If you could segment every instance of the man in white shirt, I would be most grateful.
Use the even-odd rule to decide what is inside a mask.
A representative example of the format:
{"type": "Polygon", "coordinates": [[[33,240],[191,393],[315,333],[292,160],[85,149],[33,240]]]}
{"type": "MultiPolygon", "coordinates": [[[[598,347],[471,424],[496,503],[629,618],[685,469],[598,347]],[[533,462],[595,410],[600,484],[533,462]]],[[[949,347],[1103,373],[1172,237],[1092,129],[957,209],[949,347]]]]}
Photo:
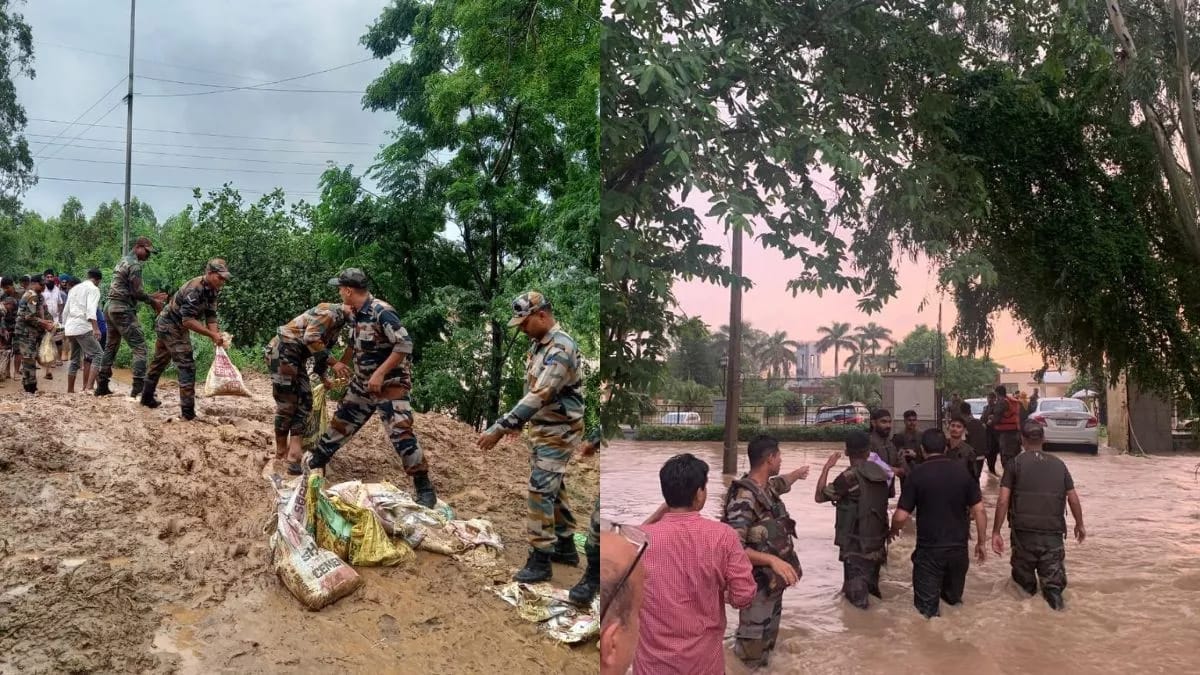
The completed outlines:
{"type": "Polygon", "coordinates": [[[62,313],[62,321],[67,340],[70,344],[70,364],[68,372],[68,393],[74,393],[74,387],[81,360],[83,361],[83,391],[90,391],[99,369],[99,358],[103,352],[99,342],[100,332],[96,319],[100,293],[98,286],[102,276],[98,269],[92,269],[87,272],[88,279],[73,286],[68,295],[62,313]]]}

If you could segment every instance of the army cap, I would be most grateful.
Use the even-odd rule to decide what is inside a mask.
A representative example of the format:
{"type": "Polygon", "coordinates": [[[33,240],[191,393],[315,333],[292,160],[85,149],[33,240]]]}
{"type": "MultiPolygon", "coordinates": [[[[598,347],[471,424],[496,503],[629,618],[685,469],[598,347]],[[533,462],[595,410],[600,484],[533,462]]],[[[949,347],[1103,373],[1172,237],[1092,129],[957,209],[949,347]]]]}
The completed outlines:
{"type": "Polygon", "coordinates": [[[521,325],[529,316],[539,311],[551,309],[551,304],[547,298],[541,293],[537,291],[529,291],[522,294],[515,299],[512,304],[513,316],[508,323],[509,328],[521,325]]]}
{"type": "Polygon", "coordinates": [[[329,280],[329,285],[335,287],[347,287],[359,289],[366,289],[368,285],[368,280],[366,275],[360,268],[348,268],[341,271],[338,276],[329,280]]]}
{"type": "Polygon", "coordinates": [[[224,260],[219,258],[215,258],[208,261],[205,268],[205,273],[216,273],[224,279],[229,280],[231,275],[224,260]]]}
{"type": "Polygon", "coordinates": [[[155,253],[158,251],[154,247],[151,241],[148,237],[143,236],[138,238],[135,242],[134,245],[135,248],[140,246],[144,248],[150,253],[155,253]]]}
{"type": "Polygon", "coordinates": [[[1037,422],[1031,419],[1026,421],[1022,429],[1022,435],[1027,438],[1034,439],[1040,439],[1044,437],[1044,428],[1037,422]]]}

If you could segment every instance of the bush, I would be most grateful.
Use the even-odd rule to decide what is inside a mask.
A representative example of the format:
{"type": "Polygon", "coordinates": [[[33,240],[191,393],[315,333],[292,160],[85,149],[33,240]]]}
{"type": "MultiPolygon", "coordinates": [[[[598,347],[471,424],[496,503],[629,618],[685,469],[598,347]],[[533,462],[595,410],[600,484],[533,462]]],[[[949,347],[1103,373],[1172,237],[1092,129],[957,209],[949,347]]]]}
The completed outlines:
{"type": "MultiPolygon", "coordinates": [[[[765,433],[782,442],[844,442],[851,430],[867,431],[867,426],[859,425],[802,426],[761,427],[757,425],[739,426],[739,441],[747,441],[759,434],[765,433]]],[[[724,440],[724,427],[720,425],[698,426],[668,425],[645,425],[637,428],[634,440],[645,441],[712,442],[724,440]]]]}
{"type": "Polygon", "coordinates": [[[777,390],[768,394],[765,400],[765,415],[768,417],[777,417],[784,414],[791,415],[796,415],[800,414],[801,408],[801,400],[798,394],[785,390],[777,390]]]}

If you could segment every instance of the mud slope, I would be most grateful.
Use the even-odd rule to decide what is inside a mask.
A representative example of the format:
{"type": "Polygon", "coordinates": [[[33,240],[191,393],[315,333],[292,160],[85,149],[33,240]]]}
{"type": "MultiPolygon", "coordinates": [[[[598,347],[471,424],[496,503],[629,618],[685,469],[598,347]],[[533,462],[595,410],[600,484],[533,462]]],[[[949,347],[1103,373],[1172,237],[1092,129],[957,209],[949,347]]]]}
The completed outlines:
{"type": "MultiPolygon", "coordinates": [[[[65,374],[60,371],[35,400],[24,399],[12,381],[0,385],[0,672],[256,672],[597,673],[598,655],[594,643],[572,649],[547,640],[483,587],[501,581],[524,561],[525,484],[529,457],[520,441],[510,441],[487,453],[475,449],[472,430],[442,416],[418,415],[416,428],[430,458],[435,487],[462,515],[489,517],[505,539],[508,567],[491,578],[439,555],[418,552],[416,563],[406,567],[359,570],[368,582],[357,593],[318,613],[305,611],[270,572],[265,526],[272,514],[271,491],[263,476],[273,448],[269,386],[263,379],[250,380],[256,399],[200,399],[198,422],[179,422],[177,397],[169,384],[163,388],[164,407],[151,411],[120,395],[104,399],[61,393],[65,374]]],[[[329,465],[329,479],[389,480],[410,487],[377,422],[372,421],[329,465]]],[[[598,463],[590,458],[573,464],[568,482],[573,505],[584,528],[598,489],[598,463]]],[[[556,566],[555,583],[570,587],[583,570],[556,566]]]]}

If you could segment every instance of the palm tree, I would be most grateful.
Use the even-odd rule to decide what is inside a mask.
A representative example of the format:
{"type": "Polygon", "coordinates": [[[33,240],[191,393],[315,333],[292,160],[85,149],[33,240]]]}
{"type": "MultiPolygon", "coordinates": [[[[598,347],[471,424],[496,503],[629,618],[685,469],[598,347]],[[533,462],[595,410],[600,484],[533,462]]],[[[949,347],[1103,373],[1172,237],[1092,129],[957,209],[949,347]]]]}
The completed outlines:
{"type": "MultiPolygon", "coordinates": [[[[758,355],[761,350],[761,345],[768,337],[764,332],[753,328],[749,322],[742,322],[742,347],[741,351],[742,363],[742,372],[757,376],[764,368],[761,360],[758,355]]],[[[729,325],[722,325],[712,337],[712,344],[716,354],[728,356],[729,352],[729,325]]]]}
{"type": "Polygon", "coordinates": [[[844,364],[850,373],[856,369],[861,373],[865,371],[865,366],[870,356],[870,343],[860,334],[852,337],[853,345],[850,350],[851,352],[844,364]]]}
{"type": "Polygon", "coordinates": [[[834,353],[835,378],[838,374],[841,348],[854,349],[855,344],[850,335],[851,325],[847,322],[834,322],[827,326],[820,326],[817,330],[822,336],[815,345],[817,351],[823,354],[832,349],[834,353]]]}
{"type": "Polygon", "coordinates": [[[866,325],[857,327],[858,337],[866,341],[869,346],[871,359],[874,361],[878,350],[884,342],[894,344],[890,329],[878,325],[874,322],[870,322],[866,325]]]}
{"type": "Polygon", "coordinates": [[[756,356],[763,367],[769,369],[771,378],[776,377],[777,373],[782,372],[784,378],[790,377],[792,367],[795,363],[796,357],[794,350],[800,347],[798,342],[788,339],[786,332],[782,331],[776,331],[759,344],[756,356]]]}

